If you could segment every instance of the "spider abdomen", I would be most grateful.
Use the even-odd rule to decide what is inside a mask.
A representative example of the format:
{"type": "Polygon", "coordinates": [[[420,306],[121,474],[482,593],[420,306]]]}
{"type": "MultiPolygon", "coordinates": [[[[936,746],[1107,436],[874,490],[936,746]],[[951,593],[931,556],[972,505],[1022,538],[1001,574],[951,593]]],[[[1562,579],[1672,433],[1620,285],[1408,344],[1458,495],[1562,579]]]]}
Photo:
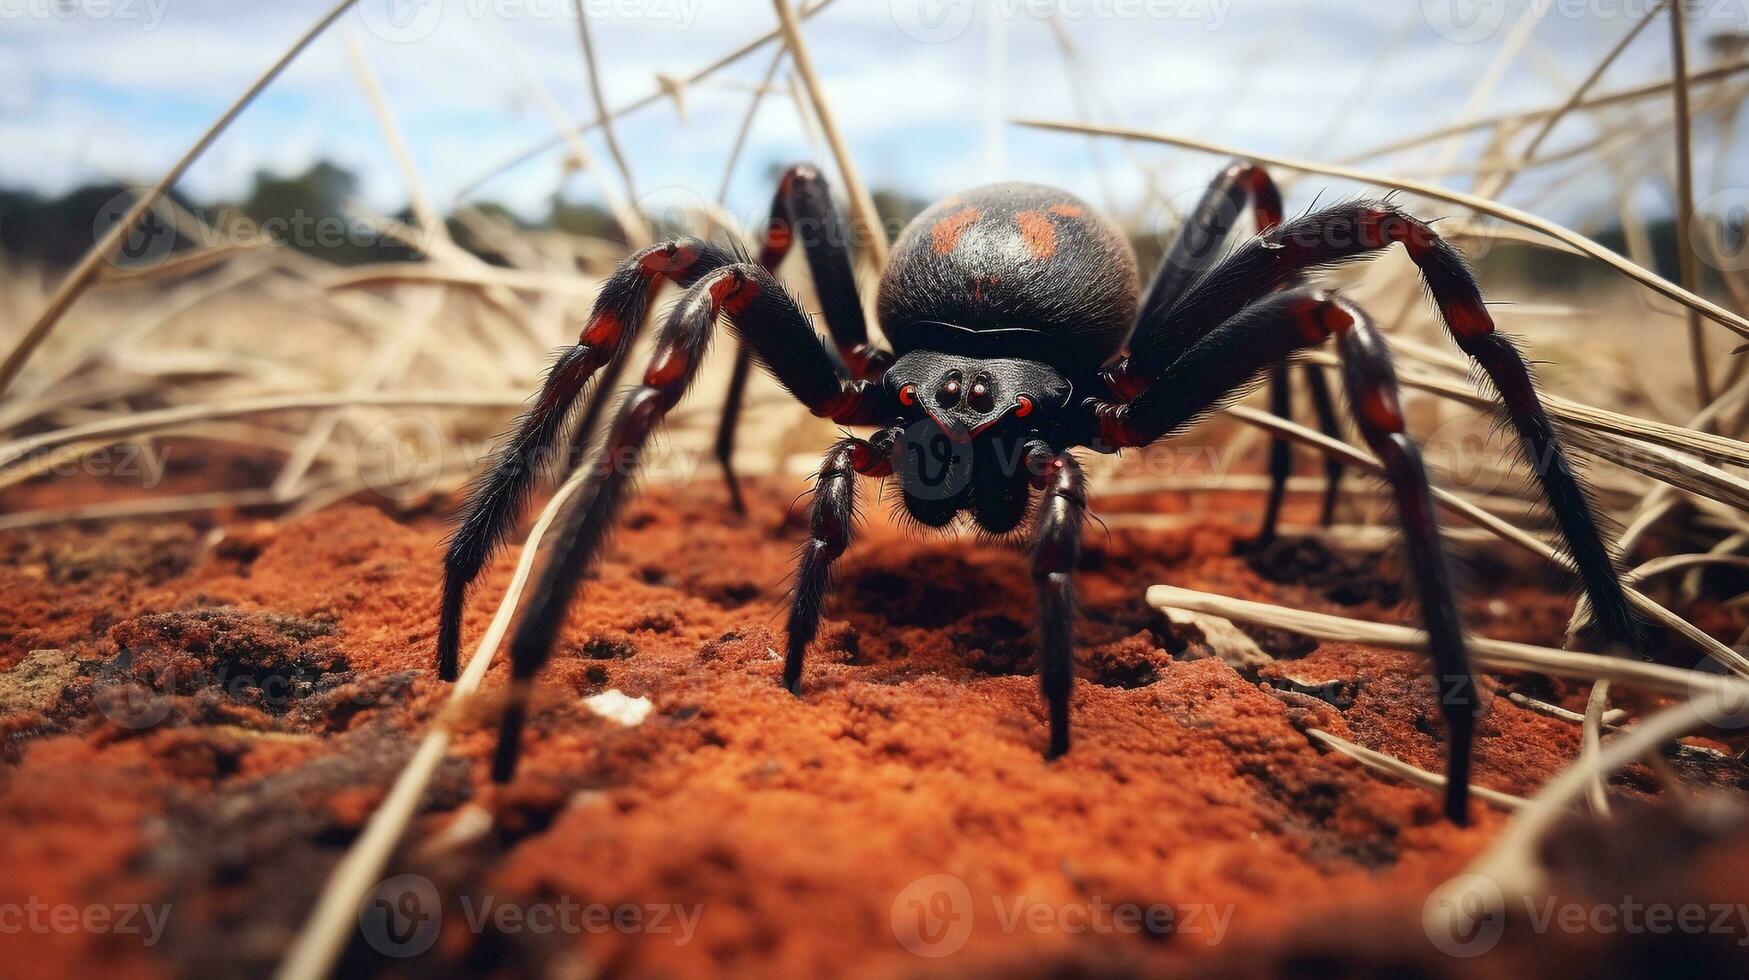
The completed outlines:
{"type": "Polygon", "coordinates": [[[909,224],[894,248],[879,289],[878,310],[882,328],[897,353],[941,344],[929,324],[947,324],[977,333],[1004,330],[1036,331],[1053,347],[1051,360],[1074,373],[1093,370],[1121,348],[1133,319],[1139,290],[1135,257],[1127,241],[1111,223],[1078,198],[1062,190],[1036,184],[1004,183],[976,188],[933,205],[909,224]]]}

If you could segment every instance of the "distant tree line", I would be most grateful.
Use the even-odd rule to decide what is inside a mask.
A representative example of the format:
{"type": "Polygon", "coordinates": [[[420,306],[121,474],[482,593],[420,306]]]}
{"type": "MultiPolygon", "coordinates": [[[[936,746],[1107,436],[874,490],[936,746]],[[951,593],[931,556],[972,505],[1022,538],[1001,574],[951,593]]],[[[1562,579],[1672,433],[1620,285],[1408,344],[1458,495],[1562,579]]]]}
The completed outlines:
{"type": "MultiPolygon", "coordinates": [[[[168,219],[169,208],[160,209],[129,233],[120,251],[119,264],[148,264],[172,251],[221,244],[254,244],[267,239],[339,265],[417,259],[418,251],[347,210],[346,203],[357,195],[357,176],[325,160],[292,177],[259,170],[248,193],[238,201],[196,202],[177,191],[169,195],[175,204],[198,217],[208,230],[177,226],[168,219]]],[[[59,196],[47,197],[31,191],[0,188],[0,250],[13,260],[61,269],[76,262],[133,204],[138,189],[115,182],[81,186],[59,196]]],[[[554,197],[547,219],[531,225],[500,205],[485,203],[473,207],[521,228],[544,227],[613,240],[621,238],[612,216],[601,206],[554,197]]],[[[504,261],[452,217],[446,223],[454,241],[492,262],[504,261]]],[[[391,218],[411,226],[413,216],[405,210],[391,218]]]]}
{"type": "MultiPolygon", "coordinates": [[[[178,230],[161,215],[153,215],[127,236],[118,261],[122,264],[148,264],[173,251],[226,243],[251,244],[266,238],[338,265],[418,259],[418,251],[347,210],[346,203],[357,196],[358,177],[342,167],[323,161],[294,176],[258,171],[249,192],[239,201],[197,203],[174,191],[170,198],[215,231],[178,230]]],[[[0,189],[0,250],[14,261],[56,268],[71,266],[132,205],[135,189],[118,183],[86,185],[52,198],[29,191],[0,189]]],[[[1597,263],[1553,249],[1502,242],[1470,252],[1485,275],[1558,288],[1580,288],[1614,275],[1597,263]]],[[[475,203],[472,207],[521,229],[548,229],[611,241],[624,240],[611,212],[593,203],[567,200],[555,194],[545,218],[531,223],[495,203],[475,203]]],[[[1677,274],[1677,233],[1672,219],[1650,221],[1647,232],[1657,272],[1673,280],[1677,274]]],[[[923,209],[927,201],[898,191],[878,188],[872,195],[884,226],[899,228],[923,209]]],[[[490,262],[503,265],[505,260],[453,216],[446,221],[453,241],[490,262]]],[[[1747,257],[1743,214],[1737,213],[1723,232],[1725,248],[1736,258],[1747,257]]],[[[1143,270],[1150,270],[1159,259],[1162,243],[1156,234],[1133,235],[1143,270]]],[[[1626,255],[1626,237],[1618,226],[1595,235],[1599,243],[1626,255]]],[[[1719,271],[1703,265],[1703,289],[1717,290],[1719,271]]],[[[404,210],[392,218],[410,226],[413,217],[404,210]]],[[[659,227],[657,234],[675,234],[679,228],[659,227]]],[[[781,167],[772,167],[773,184],[781,167]]]]}

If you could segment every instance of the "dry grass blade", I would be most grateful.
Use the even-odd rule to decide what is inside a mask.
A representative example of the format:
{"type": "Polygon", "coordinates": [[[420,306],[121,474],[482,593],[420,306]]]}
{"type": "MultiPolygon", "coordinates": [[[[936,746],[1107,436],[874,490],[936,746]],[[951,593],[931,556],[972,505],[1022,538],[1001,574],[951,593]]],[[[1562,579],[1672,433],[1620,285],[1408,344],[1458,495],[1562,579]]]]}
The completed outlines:
{"type": "MultiPolygon", "coordinates": [[[[1538,395],[1548,413],[1559,421],[1573,427],[1584,428],[1695,455],[1711,460],[1749,467],[1749,443],[1703,431],[1698,420],[1684,426],[1634,416],[1579,402],[1546,391],[1538,395]]],[[[1489,411],[1497,410],[1497,402],[1481,394],[1468,380],[1443,379],[1412,364],[1403,364],[1400,379],[1402,383],[1489,411]]],[[[1406,337],[1392,337],[1393,346],[1460,375],[1467,374],[1468,366],[1449,354],[1406,337]]],[[[1338,364],[1335,354],[1317,352],[1305,356],[1307,360],[1332,367],[1338,364]]],[[[1696,418],[1700,420],[1716,417],[1717,410],[1696,418]]],[[[1735,397],[1729,391],[1720,398],[1735,397]]]]}
{"type": "MultiPolygon", "coordinates": [[[[1689,698],[1705,692],[1749,701],[1749,682],[1725,675],[1686,670],[1621,658],[1578,653],[1472,635],[1468,640],[1472,664],[1478,669],[1496,671],[1524,671],[1580,680],[1609,680],[1667,695],[1689,698]]],[[[1426,636],[1421,630],[1306,611],[1164,585],[1154,585],[1147,590],[1146,601],[1157,609],[1184,609],[1293,632],[1327,642],[1345,642],[1420,652],[1427,650],[1426,636]]]]}
{"type": "Polygon", "coordinates": [[[623,238],[634,248],[640,248],[652,242],[652,233],[648,224],[634,206],[594,163],[592,154],[582,137],[582,131],[572,122],[556,99],[541,80],[528,70],[507,39],[497,38],[496,47],[504,64],[558,132],[559,138],[569,150],[572,164],[578,169],[587,172],[593,180],[604,204],[620,227],[623,238]]]}
{"type": "MultiPolygon", "coordinates": [[[[1392,756],[1369,749],[1320,729],[1307,729],[1306,735],[1319,744],[1336,751],[1372,769],[1437,792],[1443,791],[1446,784],[1445,776],[1421,769],[1392,756]]],[[[1472,784],[1470,790],[1476,797],[1504,810],[1513,811],[1528,805],[1529,800],[1485,787],[1472,784]]]]}
{"type": "Polygon", "coordinates": [[[237,491],[222,491],[82,505],[71,507],[20,512],[0,515],[0,529],[5,531],[73,522],[99,521],[196,513],[227,508],[242,508],[262,506],[274,503],[273,494],[267,488],[237,491]]]}
{"type": "Polygon", "coordinates": [[[852,217],[867,248],[871,263],[883,269],[887,263],[889,243],[871,195],[863,181],[840,131],[817,74],[796,13],[791,8],[788,0],[773,0],[787,47],[796,70],[809,96],[819,122],[836,161],[849,200],[852,217]]]}
{"type": "MultiPolygon", "coordinates": [[[[402,837],[449,745],[449,731],[441,721],[429,730],[356,841],[331,872],[302,930],[291,944],[275,976],[280,980],[321,980],[329,974],[357,920],[359,905],[374,885],[402,837]]],[[[450,692],[448,706],[455,707],[478,690],[513,617],[543,537],[566,500],[576,493],[590,473],[588,467],[580,467],[547,504],[524,544],[510,584],[485,633],[450,692]]]]}
{"type": "Polygon", "coordinates": [[[1672,739],[1710,724],[1743,718],[1742,694],[1714,689],[1687,692],[1693,699],[1653,715],[1630,729],[1595,756],[1570,767],[1548,783],[1508,825],[1498,838],[1460,874],[1431,893],[1423,908],[1428,935],[1473,936],[1478,919],[1500,913],[1507,898],[1536,894],[1543,885],[1544,877],[1537,851],[1540,841],[1596,776],[1616,771],[1672,739]]]}
{"type": "Polygon", "coordinates": [[[618,140],[612,114],[607,106],[599,67],[593,46],[587,9],[579,5],[576,17],[588,81],[603,137],[619,171],[628,196],[635,201],[638,197],[633,172],[618,140]]]}
{"type": "MultiPolygon", "coordinates": [[[[566,136],[561,134],[537,142],[467,182],[455,195],[457,200],[465,198],[485,183],[546,152],[565,143],[566,136]]],[[[781,28],[753,39],[678,81],[680,86],[697,84],[754,52],[783,37],[781,28]]],[[[619,118],[668,99],[675,88],[660,83],[653,91],[613,111],[610,115],[619,118]]],[[[798,15],[803,20],[811,17],[829,5],[834,0],[817,0],[802,7],[798,15]]],[[[591,121],[575,123],[576,132],[585,133],[598,127],[606,117],[599,116],[591,121]]]]}
{"type": "MultiPolygon", "coordinates": [[[[1245,422],[1286,436],[1294,441],[1304,443],[1375,476],[1382,476],[1382,468],[1375,458],[1348,445],[1266,412],[1242,405],[1228,408],[1226,413],[1245,422]]],[[[1433,487],[1432,493],[1439,504],[1467,521],[1489,530],[1499,537],[1572,572],[1577,571],[1570,558],[1550,545],[1443,488],[1433,487]]],[[[1749,658],[1707,634],[1636,589],[1625,587],[1624,594],[1639,611],[1681,636],[1716,661],[1740,675],[1749,676],[1749,658]]]]}
{"type": "MultiPolygon", "coordinates": [[[[1694,212],[1692,149],[1692,124],[1687,76],[1687,61],[1684,4],[1679,2],[1671,5],[1669,12],[1674,84],[1672,88],[1674,116],[1677,196],[1675,221],[1679,276],[1683,288],[1692,292],[1699,287],[1697,259],[1689,228],[1694,212]]],[[[1696,388],[1701,407],[1711,402],[1713,390],[1709,364],[1698,314],[1691,306],[1689,313],[1689,343],[1696,388]]]]}
{"type": "MultiPolygon", "coordinates": [[[[1534,163],[1535,153],[1559,122],[1583,102],[1585,97],[1608,69],[1644,29],[1649,26],[1669,0],[1660,0],[1642,16],[1606,54],[1573,92],[1565,102],[1543,119],[1537,130],[1518,153],[1511,166],[1491,180],[1479,186],[1478,195],[1497,199],[1521,169],[1534,163]]],[[[1676,77],[1683,77],[1685,73],[1679,70],[1676,77]]],[[[1692,289],[1692,285],[1685,282],[1685,286],[1692,289]]]]}
{"type": "Polygon", "coordinates": [[[121,242],[241,112],[311,43],[356,1],[342,0],[309,29],[216,120],[150,191],[139,197],[125,215],[89,250],[63,279],[46,306],[0,364],[0,395],[4,393],[31,355],[75,301],[95,280],[102,263],[109,260],[121,242]]]}
{"type": "MultiPolygon", "coordinates": [[[[1342,163],[1351,164],[1440,141],[1450,137],[1506,125],[1516,125],[1546,119],[1564,110],[1562,106],[1556,105],[1537,109],[1493,115],[1445,126],[1361,151],[1343,159],[1342,163]]],[[[1601,108],[1665,94],[1673,87],[1673,82],[1668,80],[1608,92],[1582,100],[1570,108],[1585,110],[1601,108]]],[[[1713,84],[1749,70],[1749,60],[1740,60],[1686,76],[1690,86],[1713,84]]]]}
{"type": "Polygon", "coordinates": [[[0,469],[5,469],[34,454],[72,443],[105,440],[111,442],[140,433],[161,432],[196,422],[278,412],[327,409],[357,406],[395,407],[502,408],[522,406],[526,401],[526,392],[460,392],[448,389],[341,393],[328,392],[291,394],[187,405],[108,418],[20,439],[0,446],[0,469]]]}
{"type": "Polygon", "coordinates": [[[1548,220],[1504,204],[1432,184],[1331,164],[1324,164],[1253,152],[1204,141],[1123,127],[1084,124],[1067,121],[1016,119],[1017,124],[1046,130],[1111,136],[1121,139],[1152,142],[1245,159],[1280,168],[1315,173],[1395,189],[1469,208],[1534,230],[1562,242],[1672,300],[1697,311],[1745,338],[1749,338],[1749,320],[1669,281],[1588,238],[1548,220]]]}
{"type": "Polygon", "coordinates": [[[593,297],[599,289],[598,282],[577,276],[483,265],[463,267],[419,262],[373,264],[333,273],[324,277],[320,285],[327,290],[346,290],[402,283],[428,283],[479,289],[498,288],[593,297]]]}

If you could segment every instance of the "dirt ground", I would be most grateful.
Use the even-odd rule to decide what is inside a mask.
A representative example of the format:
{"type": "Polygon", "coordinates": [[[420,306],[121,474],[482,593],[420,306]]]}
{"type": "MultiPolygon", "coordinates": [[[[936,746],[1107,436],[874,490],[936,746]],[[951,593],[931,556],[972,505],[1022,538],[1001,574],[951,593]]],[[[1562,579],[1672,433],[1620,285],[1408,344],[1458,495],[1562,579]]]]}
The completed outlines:
{"type": "MultiPolygon", "coordinates": [[[[487,779],[502,667],[453,723],[456,739],[390,872],[387,902],[402,902],[408,881],[432,913],[413,937],[361,927],[346,954],[344,973],[590,976],[1175,974],[1428,976],[1744,974],[1749,894],[1749,836],[1731,805],[1654,806],[1656,779],[1639,767],[1622,774],[1614,823],[1574,818],[1545,850],[1557,904],[1510,907],[1504,930],[1436,942],[1420,925],[1425,894],[1485,848],[1507,816],[1478,802],[1470,829],[1444,823],[1436,796],[1320,750],[1304,732],[1316,727],[1435,771],[1444,768],[1441,724],[1417,655],[1250,631],[1274,662],[1241,673],[1141,601],[1156,582],[1391,622],[1409,618],[1391,562],[1297,541],[1258,557],[1241,547],[1259,506],[1252,495],[1175,493],[1095,503],[1128,512],[1207,515],[1184,529],[1090,528],[1079,579],[1083,601],[1071,754],[1049,765],[1031,634],[1035,598],[1020,550],[907,532],[865,491],[864,525],[847,556],[798,700],[778,686],[783,591],[802,528],[787,511],[799,481],[766,477],[749,485],[750,516],[733,517],[715,480],[644,495],[571,614],[540,693],[521,775],[504,789],[487,779]],[[1544,912],[1635,904],[1706,907],[1710,929],[1567,928],[1544,912]],[[612,691],[653,705],[638,725],[608,719],[585,699],[612,691]]],[[[283,524],[240,513],[0,533],[0,911],[0,974],[244,977],[269,970],[448,694],[430,669],[445,501],[402,515],[363,499],[283,524]]],[[[1578,726],[1495,697],[1479,730],[1476,783],[1528,796],[1579,752],[1578,726]]],[[[1471,628],[1495,637],[1558,645],[1571,603],[1530,570],[1483,566],[1465,604],[1471,628]]],[[[6,511],[107,495],[104,486],[65,480],[16,487],[0,498],[6,511]]],[[[1735,758],[1686,752],[1672,760],[1692,784],[1738,786],[1747,780],[1735,758]]],[[[498,560],[469,606],[464,656],[482,634],[515,563],[498,560]]],[[[262,484],[250,461],[208,458],[171,484],[262,484]]],[[[1526,675],[1496,685],[1581,710],[1585,689],[1526,675]]],[[[1735,612],[1685,610],[1728,642],[1742,626],[1735,612]]]]}

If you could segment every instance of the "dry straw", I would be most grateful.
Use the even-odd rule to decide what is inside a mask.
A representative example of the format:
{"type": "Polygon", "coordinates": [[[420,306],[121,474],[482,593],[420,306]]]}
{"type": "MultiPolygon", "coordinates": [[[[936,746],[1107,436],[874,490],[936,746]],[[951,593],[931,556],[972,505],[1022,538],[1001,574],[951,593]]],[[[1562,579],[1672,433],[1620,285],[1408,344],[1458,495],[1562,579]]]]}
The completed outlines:
{"type": "MultiPolygon", "coordinates": [[[[338,268],[265,241],[240,245],[166,196],[187,168],[276,75],[346,9],[342,2],[290,47],[53,291],[0,367],[0,433],[0,488],[57,470],[109,445],[164,436],[246,443],[287,457],[275,486],[52,508],[0,516],[0,529],[261,506],[290,518],[355,495],[381,476],[360,458],[371,423],[416,408],[447,443],[521,406],[550,348],[574,337],[574,318],[624,250],[614,244],[515,228],[480,210],[459,207],[451,217],[510,261],[490,266],[453,242],[361,48],[350,46],[362,100],[371,107],[412,202],[413,226],[359,211],[360,220],[420,252],[424,260],[338,268]],[[309,347],[348,356],[235,355],[222,304],[237,297],[296,308],[309,347]],[[190,239],[212,243],[140,270],[104,267],[121,236],[151,208],[190,239]],[[63,316],[92,287],[152,303],[120,303],[113,323],[63,316]],[[18,371],[53,329],[62,331],[28,376],[18,371]]],[[[1104,135],[1122,138],[1122,155],[1152,189],[1138,216],[1183,183],[1147,162],[1133,142],[1163,143],[1408,191],[1508,222],[1498,229],[1453,222],[1450,238],[1517,240],[1591,257],[1664,296],[1656,315],[1707,317],[1749,337],[1749,319],[1695,295],[1692,262],[1676,285],[1651,272],[1645,222],[1622,207],[1632,262],[1580,234],[1496,200],[1526,168],[1600,167],[1625,187],[1668,160],[1667,126],[1688,178],[1696,129],[1743,100],[1745,60],[1690,74],[1679,60],[1673,80],[1594,94],[1603,73],[1660,12],[1661,3],[1636,21],[1568,97],[1534,111],[1476,117],[1372,149],[1336,165],[1253,154],[1199,140],[1077,121],[1024,123],[1084,135],[1096,153],[1104,135]],[[1446,156],[1429,173],[1478,173],[1477,194],[1349,165],[1488,130],[1488,145],[1473,162],[1446,156]],[[1556,125],[1583,112],[1598,126],[1596,138],[1542,151],[1556,125]],[[1659,111],[1655,120],[1622,114],[1638,106],[1659,111]]],[[[1678,519],[1687,553],[1654,556],[1627,576],[1635,607],[1734,674],[1749,675],[1749,660],[1650,597],[1696,596],[1704,569],[1748,567],[1749,445],[1739,439],[1749,415],[1749,378],[1735,358],[1714,393],[1700,382],[1696,414],[1684,386],[1643,385],[1609,407],[1546,394],[1545,402],[1579,452],[1620,463],[1597,477],[1600,504],[1622,520],[1624,551],[1678,519]]],[[[1703,704],[1642,720],[1606,705],[1609,684],[1627,684],[1678,697],[1744,697],[1749,686],[1735,677],[1476,637],[1471,641],[1478,670],[1535,672],[1594,684],[1586,716],[1508,692],[1513,704],[1586,727],[1583,755],[1530,801],[1476,786],[1477,797],[1517,814],[1509,830],[1474,868],[1510,891],[1541,887],[1529,850],[1553,818],[1585,796],[1606,807],[1603,777],[1717,713],[1703,704]]],[[[626,114],[669,100],[779,39],[729,150],[717,202],[688,217],[698,233],[745,237],[722,203],[761,104],[786,56],[801,127],[835,163],[869,257],[882,262],[887,241],[800,29],[828,0],[792,9],[777,0],[778,26],[682,78],[663,76],[650,95],[608,108],[588,23],[577,25],[594,119],[577,122],[532,78],[521,86],[550,119],[555,135],[473,181],[459,194],[554,146],[587,163],[583,134],[601,127],[618,176],[589,169],[629,241],[646,240],[648,224],[635,208],[635,176],[612,125],[626,114]]],[[[355,925],[358,904],[388,865],[449,745],[448,717],[481,687],[554,513],[578,485],[570,480],[548,504],[523,547],[512,582],[446,707],[328,883],[280,968],[283,978],[326,975],[355,925]]],[[[1391,282],[1377,308],[1400,302],[1400,315],[1385,319],[1416,416],[1474,417],[1494,404],[1468,384],[1466,362],[1416,337],[1414,282],[1391,282]]],[[[1146,593],[1151,604],[1292,630],[1324,640],[1420,650],[1419,631],[1157,586],[1146,593]]],[[[1570,570],[1550,531],[1524,518],[1528,495],[1510,480],[1487,490],[1436,488],[1439,505],[1464,524],[1447,535],[1468,545],[1499,541],[1570,570]]],[[[1378,461],[1352,445],[1241,403],[1213,421],[1240,445],[1276,433],[1370,474],[1378,461]]],[[[1344,547],[1377,551],[1392,543],[1376,491],[1356,480],[1344,498],[1347,523],[1331,532],[1344,547]]],[[[1100,493],[1257,492],[1264,481],[1246,473],[1209,489],[1188,478],[1111,477],[1090,460],[1100,493]]],[[[1309,739],[1392,777],[1437,790],[1444,778],[1318,729],[1309,739]]],[[[1103,107],[1064,27],[1050,23],[1084,117],[1103,107]]],[[[1512,58],[1534,50],[1533,22],[1522,19],[1469,100],[1477,108],[1512,58]]],[[[714,408],[705,391],[669,420],[672,439],[704,443],[714,408]]],[[[1528,326],[1571,323],[1592,312],[1546,301],[1498,310],[1528,326]]],[[[1110,513],[1110,525],[1155,529],[1191,526],[1186,515],[1110,513]]],[[[447,460],[437,472],[441,489],[457,485],[471,460],[447,460]]],[[[1503,461],[1484,461],[1491,482],[1513,472],[1503,461]]],[[[790,402],[755,389],[750,408],[790,402]]],[[[1304,359],[1328,371],[1337,361],[1318,351],[1304,359]]],[[[1724,276],[1738,306],[1749,286],[1724,276]]],[[[1315,490],[1319,483],[1296,477],[1289,491],[1315,490]]],[[[1687,792],[1665,771],[1673,795],[1687,792]]]]}

